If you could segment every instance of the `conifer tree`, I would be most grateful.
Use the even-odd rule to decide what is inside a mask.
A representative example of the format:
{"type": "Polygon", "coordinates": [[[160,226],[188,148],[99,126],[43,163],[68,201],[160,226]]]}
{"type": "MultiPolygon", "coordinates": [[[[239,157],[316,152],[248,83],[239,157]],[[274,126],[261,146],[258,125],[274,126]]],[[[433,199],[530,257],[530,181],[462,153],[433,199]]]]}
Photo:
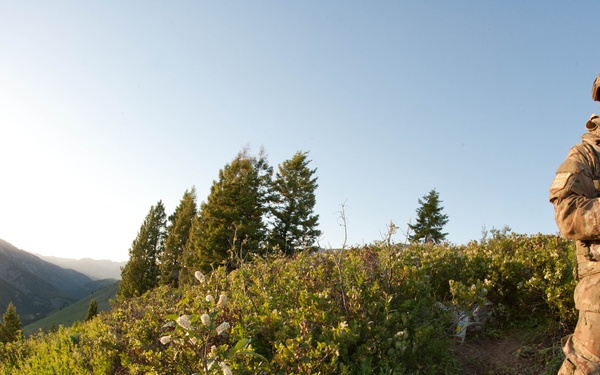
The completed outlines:
{"type": "MultiPolygon", "coordinates": [[[[185,256],[185,274],[189,276],[196,270],[209,271],[214,267],[225,265],[229,268],[234,268],[241,259],[245,259],[248,253],[261,253],[266,235],[266,229],[263,218],[266,213],[268,203],[270,199],[270,184],[272,169],[268,164],[263,149],[258,157],[248,156],[248,150],[244,149],[237,155],[233,161],[220,170],[218,181],[214,181],[207,201],[201,204],[198,215],[194,219],[190,235],[190,247],[185,256]]],[[[189,282],[189,277],[185,277],[185,282],[189,282]]]]}
{"type": "Polygon", "coordinates": [[[97,301],[94,297],[93,299],[91,299],[86,317],[85,316],[85,321],[88,321],[94,318],[98,313],[98,306],[97,301]]]}
{"type": "Polygon", "coordinates": [[[277,246],[286,254],[291,254],[300,249],[313,248],[314,244],[322,232],[318,228],[318,215],[314,214],[314,207],[316,203],[315,191],[318,186],[317,179],[314,175],[317,170],[308,168],[310,161],[307,157],[308,153],[298,151],[292,158],[279,165],[273,184],[273,200],[272,213],[274,218],[270,241],[270,246],[277,246]]]}
{"type": "Polygon", "coordinates": [[[172,215],[169,216],[169,222],[167,229],[165,244],[165,248],[160,262],[161,278],[161,284],[178,287],[179,283],[180,272],[183,262],[183,256],[184,250],[188,245],[192,221],[197,214],[196,193],[195,187],[192,187],[191,191],[186,190],[179,204],[172,215]]]}
{"type": "Polygon", "coordinates": [[[159,260],[163,253],[166,221],[165,209],[161,200],[156,205],[151,207],[129,251],[129,260],[125,266],[121,269],[121,280],[118,295],[124,298],[139,296],[158,285],[160,275],[159,260]]]}
{"type": "Polygon", "coordinates": [[[22,337],[22,325],[19,317],[16,310],[15,306],[10,302],[4,315],[3,316],[3,322],[0,326],[0,341],[5,343],[12,342],[16,341],[22,337]]]}
{"type": "Polygon", "coordinates": [[[448,221],[448,216],[442,213],[443,207],[440,206],[441,202],[439,198],[439,193],[434,189],[421,199],[418,200],[420,206],[417,210],[417,217],[415,225],[409,224],[409,227],[414,233],[408,238],[413,241],[428,243],[439,243],[445,239],[447,234],[442,232],[444,225],[446,225],[448,221]]]}

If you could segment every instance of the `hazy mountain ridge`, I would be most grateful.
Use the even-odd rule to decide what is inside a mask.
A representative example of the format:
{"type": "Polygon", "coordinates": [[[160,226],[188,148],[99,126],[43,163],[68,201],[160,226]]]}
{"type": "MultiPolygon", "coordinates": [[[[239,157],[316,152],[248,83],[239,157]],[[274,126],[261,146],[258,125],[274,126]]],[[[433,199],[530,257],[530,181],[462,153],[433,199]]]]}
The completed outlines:
{"type": "Polygon", "coordinates": [[[38,254],[34,254],[43,260],[66,269],[71,269],[81,273],[95,280],[106,279],[110,279],[121,280],[121,268],[128,262],[117,262],[105,259],[99,260],[88,258],[77,259],[48,256],[38,254]]]}
{"type": "Polygon", "coordinates": [[[77,301],[95,291],[105,286],[115,282],[115,280],[93,280],[89,277],[79,272],[69,269],[65,269],[43,260],[32,254],[19,249],[7,242],[0,239],[0,313],[4,312],[10,302],[14,303],[23,325],[45,316],[54,311],[67,306],[77,301]]]}

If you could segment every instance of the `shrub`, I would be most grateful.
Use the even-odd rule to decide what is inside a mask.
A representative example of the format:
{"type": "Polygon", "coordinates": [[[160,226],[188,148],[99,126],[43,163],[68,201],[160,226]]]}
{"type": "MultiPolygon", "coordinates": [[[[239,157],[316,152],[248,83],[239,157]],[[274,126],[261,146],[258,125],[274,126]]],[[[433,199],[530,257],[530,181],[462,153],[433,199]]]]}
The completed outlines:
{"type": "Polygon", "coordinates": [[[0,344],[0,373],[13,374],[53,373],[128,374],[197,373],[278,374],[459,374],[462,370],[449,349],[454,339],[452,309],[468,311],[486,299],[494,304],[501,325],[525,321],[536,316],[573,327],[576,316],[572,297],[575,284],[573,276],[574,248],[572,243],[556,236],[544,235],[529,236],[496,232],[491,239],[462,246],[442,245],[395,246],[391,244],[375,244],[353,249],[320,253],[299,253],[293,257],[271,254],[248,263],[229,273],[223,268],[216,269],[195,285],[177,289],[159,287],[139,297],[118,301],[110,312],[101,313],[97,318],[46,334],[40,334],[8,344],[0,344]],[[217,305],[218,296],[227,295],[227,305],[217,305]]]}

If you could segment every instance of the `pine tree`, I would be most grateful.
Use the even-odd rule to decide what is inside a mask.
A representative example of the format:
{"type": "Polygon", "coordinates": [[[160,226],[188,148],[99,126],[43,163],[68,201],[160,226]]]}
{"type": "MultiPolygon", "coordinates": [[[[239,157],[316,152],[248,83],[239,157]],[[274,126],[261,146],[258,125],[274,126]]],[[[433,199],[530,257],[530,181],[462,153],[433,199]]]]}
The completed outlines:
{"type": "Polygon", "coordinates": [[[157,286],[160,278],[159,260],[162,255],[164,248],[164,244],[166,217],[164,206],[161,200],[156,206],[152,206],[143,223],[129,251],[129,260],[125,266],[121,269],[121,280],[118,294],[120,297],[127,298],[138,296],[157,286]]]}
{"type": "Polygon", "coordinates": [[[440,206],[441,202],[439,198],[439,193],[434,189],[429,192],[429,194],[418,200],[420,206],[417,210],[417,217],[415,225],[409,224],[409,228],[414,232],[409,238],[413,241],[428,243],[439,243],[445,239],[447,234],[442,232],[443,227],[448,223],[448,216],[442,213],[443,207],[440,206]]]}
{"type": "Polygon", "coordinates": [[[98,306],[97,301],[94,297],[93,299],[91,299],[86,317],[85,316],[85,321],[88,321],[94,318],[98,313],[98,306]]]}
{"type": "Polygon", "coordinates": [[[3,316],[3,324],[0,324],[0,341],[5,343],[12,342],[19,340],[22,336],[22,325],[19,317],[16,310],[15,306],[10,302],[4,315],[3,316]]]}
{"type": "MultiPolygon", "coordinates": [[[[261,253],[266,234],[266,228],[263,218],[266,213],[268,203],[270,199],[270,184],[272,169],[268,164],[263,149],[258,158],[249,156],[248,150],[244,149],[236,157],[233,161],[220,170],[218,181],[214,181],[207,201],[201,204],[198,215],[194,219],[190,235],[190,246],[184,257],[185,267],[185,274],[189,276],[196,270],[209,271],[214,267],[225,265],[229,268],[235,268],[237,263],[249,253],[261,253]]],[[[185,277],[185,282],[189,282],[189,277],[185,277]]]]}
{"type": "Polygon", "coordinates": [[[190,191],[186,191],[174,212],[169,218],[165,243],[165,248],[160,262],[161,278],[161,284],[178,287],[179,283],[180,272],[183,262],[183,256],[184,250],[188,245],[192,221],[197,214],[196,191],[194,187],[190,191]]]}
{"type": "Polygon", "coordinates": [[[316,203],[315,191],[318,186],[317,179],[314,175],[317,170],[308,168],[310,161],[307,157],[307,153],[299,151],[290,159],[279,165],[273,184],[273,203],[272,212],[274,219],[270,242],[271,246],[278,246],[285,254],[291,254],[300,249],[312,248],[322,232],[318,229],[318,215],[314,214],[314,207],[316,203]]]}

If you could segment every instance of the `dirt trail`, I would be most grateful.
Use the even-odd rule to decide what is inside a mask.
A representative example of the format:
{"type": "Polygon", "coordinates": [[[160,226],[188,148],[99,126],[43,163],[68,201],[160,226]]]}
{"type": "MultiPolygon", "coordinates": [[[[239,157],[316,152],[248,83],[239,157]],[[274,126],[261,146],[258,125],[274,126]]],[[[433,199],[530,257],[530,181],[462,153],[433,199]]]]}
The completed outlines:
{"type": "Polygon", "coordinates": [[[543,365],[536,360],[536,354],[538,350],[526,343],[524,336],[518,332],[513,332],[503,337],[494,339],[485,337],[470,336],[463,344],[457,343],[452,349],[460,360],[467,375],[511,375],[540,374],[544,371],[543,365]]]}

